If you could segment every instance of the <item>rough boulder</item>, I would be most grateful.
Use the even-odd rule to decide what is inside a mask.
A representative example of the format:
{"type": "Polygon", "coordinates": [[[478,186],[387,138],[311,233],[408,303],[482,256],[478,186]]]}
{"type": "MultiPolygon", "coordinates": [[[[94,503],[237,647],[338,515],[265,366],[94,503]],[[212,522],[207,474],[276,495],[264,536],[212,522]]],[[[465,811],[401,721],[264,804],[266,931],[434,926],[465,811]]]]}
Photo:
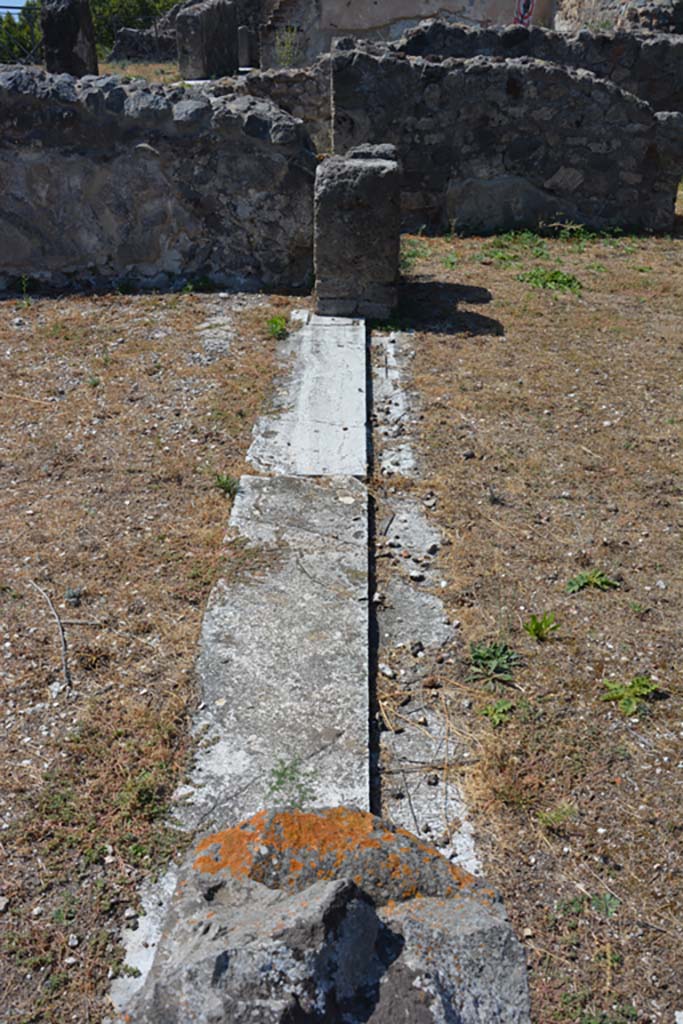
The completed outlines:
{"type": "Polygon", "coordinates": [[[129,1014],[129,1019],[154,1024],[228,1024],[354,1024],[358,1022],[428,1024],[526,1024],[529,1015],[524,954],[494,893],[425,843],[367,813],[344,807],[307,812],[284,810],[263,811],[238,826],[203,838],[181,873],[150,975],[129,1014]]]}

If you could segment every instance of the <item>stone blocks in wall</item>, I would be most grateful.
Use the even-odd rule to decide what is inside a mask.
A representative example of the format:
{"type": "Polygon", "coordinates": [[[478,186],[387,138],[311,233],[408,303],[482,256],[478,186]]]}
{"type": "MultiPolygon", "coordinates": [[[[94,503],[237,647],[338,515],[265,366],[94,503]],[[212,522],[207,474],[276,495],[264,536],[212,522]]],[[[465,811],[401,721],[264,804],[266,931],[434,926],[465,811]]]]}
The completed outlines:
{"type": "Polygon", "coordinates": [[[444,58],[469,59],[478,56],[505,58],[532,58],[554,63],[563,67],[587,70],[648,102],[657,111],[683,111],[683,35],[652,35],[623,31],[596,34],[584,29],[571,35],[538,27],[477,28],[459,25],[438,19],[425,22],[409,32],[399,41],[390,45],[393,51],[429,59],[444,58]]]}
{"type": "Polygon", "coordinates": [[[57,74],[65,73],[78,77],[98,74],[98,67],[93,24],[88,0],[43,0],[41,7],[41,24],[43,36],[46,66],[48,71],[57,74]]]}
{"type": "Polygon", "coordinates": [[[181,75],[186,79],[207,79],[233,75],[237,73],[239,65],[237,9],[235,4],[226,0],[205,0],[203,2],[181,9],[176,18],[176,30],[178,61],[181,75]]]}
{"type": "Polygon", "coordinates": [[[331,157],[320,164],[316,173],[314,206],[315,230],[314,254],[316,283],[316,311],[322,315],[366,317],[376,319],[387,319],[396,305],[399,269],[400,219],[400,169],[393,146],[365,146],[351,151],[344,157],[331,157]]]}
{"type": "Polygon", "coordinates": [[[114,77],[72,79],[18,67],[0,71],[0,288],[16,287],[23,274],[46,287],[111,287],[123,282],[139,288],[170,288],[202,278],[226,287],[308,290],[312,282],[312,205],[315,159],[309,137],[299,122],[266,100],[243,96],[209,98],[200,89],[156,86],[114,77]]]}
{"type": "Polygon", "coordinates": [[[538,227],[542,222],[569,221],[600,230],[611,228],[664,232],[673,231],[676,192],[683,168],[671,115],[656,113],[647,103],[586,71],[535,60],[476,57],[468,60],[448,59],[438,62],[388,52],[385,47],[359,43],[347,50],[345,40],[332,57],[333,145],[339,154],[360,143],[394,143],[403,167],[402,224],[405,229],[475,233],[538,227]]]}

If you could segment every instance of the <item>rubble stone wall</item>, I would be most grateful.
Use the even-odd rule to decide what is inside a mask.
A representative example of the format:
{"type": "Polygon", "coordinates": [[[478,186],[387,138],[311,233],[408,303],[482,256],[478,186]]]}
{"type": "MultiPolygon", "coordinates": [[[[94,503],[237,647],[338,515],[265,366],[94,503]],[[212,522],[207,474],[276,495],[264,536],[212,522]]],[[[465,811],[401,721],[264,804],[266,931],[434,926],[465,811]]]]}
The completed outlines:
{"type": "Polygon", "coordinates": [[[73,283],[107,287],[127,280],[139,286],[160,287],[206,278],[217,284],[242,288],[308,289],[312,278],[312,199],[316,156],[303,125],[268,101],[248,96],[210,97],[197,90],[151,86],[114,77],[75,79],[17,67],[0,69],[0,287],[12,287],[23,274],[48,286],[63,287],[73,283]]]}
{"type": "Polygon", "coordinates": [[[477,58],[436,62],[389,53],[385,48],[343,40],[332,58],[333,141],[336,154],[360,144],[390,143],[396,146],[403,165],[403,227],[483,232],[535,226],[560,219],[603,229],[614,227],[665,232],[673,230],[676,192],[683,168],[683,113],[655,113],[649,105],[590,73],[530,59],[477,58]]]}
{"type": "Polygon", "coordinates": [[[469,28],[442,20],[424,22],[391,47],[396,50],[413,56],[449,58],[470,58],[479,55],[502,58],[531,57],[571,68],[584,68],[649,102],[656,111],[683,111],[683,36],[672,34],[637,34],[632,32],[596,33],[581,31],[574,35],[566,35],[538,27],[526,28],[514,26],[504,30],[469,28]]]}
{"type": "Polygon", "coordinates": [[[308,68],[272,69],[264,71],[254,71],[238,78],[221,81],[206,88],[214,96],[249,95],[269,100],[303,122],[319,154],[331,153],[331,103],[330,56],[324,56],[308,68]]]}

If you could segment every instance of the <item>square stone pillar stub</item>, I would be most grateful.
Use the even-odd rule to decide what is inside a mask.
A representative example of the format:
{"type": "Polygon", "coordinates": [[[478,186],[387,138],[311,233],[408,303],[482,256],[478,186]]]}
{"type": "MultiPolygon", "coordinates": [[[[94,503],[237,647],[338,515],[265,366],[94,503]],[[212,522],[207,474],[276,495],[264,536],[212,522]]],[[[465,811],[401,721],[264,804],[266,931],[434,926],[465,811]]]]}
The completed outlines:
{"type": "Polygon", "coordinates": [[[315,215],[314,254],[316,279],[315,308],[318,314],[330,316],[359,316],[374,319],[387,319],[396,305],[399,270],[400,221],[400,169],[393,146],[362,146],[343,157],[335,156],[323,161],[317,169],[315,185],[315,215]]]}
{"type": "Polygon", "coordinates": [[[180,74],[187,80],[206,79],[234,75],[238,69],[238,29],[236,5],[225,0],[205,0],[179,12],[176,21],[176,33],[180,74]]]}

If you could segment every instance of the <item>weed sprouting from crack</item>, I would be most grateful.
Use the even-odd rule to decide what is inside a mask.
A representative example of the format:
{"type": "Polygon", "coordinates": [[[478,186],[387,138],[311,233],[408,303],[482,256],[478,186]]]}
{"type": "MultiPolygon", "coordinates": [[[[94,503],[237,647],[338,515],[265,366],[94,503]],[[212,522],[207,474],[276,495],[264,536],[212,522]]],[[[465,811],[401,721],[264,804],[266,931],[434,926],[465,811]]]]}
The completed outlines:
{"type": "Polygon", "coordinates": [[[315,774],[312,769],[303,768],[300,760],[296,758],[290,761],[279,759],[270,774],[270,781],[267,791],[267,797],[294,809],[300,810],[311,803],[316,799],[315,774]]]}

